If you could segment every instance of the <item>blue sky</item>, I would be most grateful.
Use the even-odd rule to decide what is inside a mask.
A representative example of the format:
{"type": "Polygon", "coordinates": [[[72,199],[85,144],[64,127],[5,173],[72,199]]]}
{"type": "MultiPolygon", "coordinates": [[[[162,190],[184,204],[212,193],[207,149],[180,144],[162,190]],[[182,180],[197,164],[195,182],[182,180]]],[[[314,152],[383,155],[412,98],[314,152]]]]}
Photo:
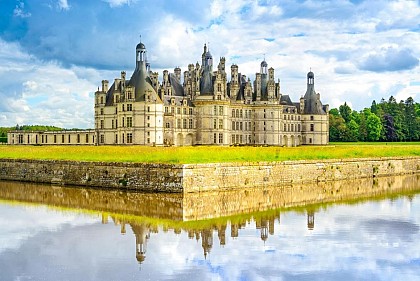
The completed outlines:
{"type": "Polygon", "coordinates": [[[216,64],[221,56],[226,57],[227,65],[238,64],[240,72],[253,79],[264,56],[270,67],[275,68],[275,77],[281,81],[281,93],[290,95],[296,102],[306,91],[306,74],[311,68],[315,75],[315,86],[323,102],[337,107],[345,101],[357,110],[369,106],[372,100],[388,99],[391,94],[399,101],[411,97],[420,102],[420,1],[359,1],[340,0],[336,1],[270,0],[261,1],[239,0],[231,1],[99,0],[95,1],[63,0],[0,0],[0,126],[13,126],[17,124],[45,124],[69,128],[93,128],[93,94],[104,78],[112,82],[124,69],[129,76],[135,67],[135,48],[140,35],[148,50],[148,58],[152,69],[161,75],[164,69],[172,70],[178,66],[184,71],[189,63],[200,61],[204,43],[208,42],[216,64]]]}

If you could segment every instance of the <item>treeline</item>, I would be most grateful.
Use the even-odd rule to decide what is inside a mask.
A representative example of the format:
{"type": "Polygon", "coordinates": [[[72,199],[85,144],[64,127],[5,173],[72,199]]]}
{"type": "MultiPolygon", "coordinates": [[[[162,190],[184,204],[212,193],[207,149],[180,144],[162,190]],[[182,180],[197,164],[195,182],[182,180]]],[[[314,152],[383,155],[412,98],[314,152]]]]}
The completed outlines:
{"type": "Polygon", "coordinates": [[[39,125],[23,125],[21,126],[17,125],[13,127],[0,127],[0,143],[7,143],[7,133],[10,131],[16,130],[29,131],[57,131],[64,130],[64,129],[57,127],[53,126],[39,125]]]}
{"type": "Polygon", "coordinates": [[[374,100],[370,108],[366,108],[358,112],[352,109],[345,103],[338,108],[334,108],[329,111],[329,125],[330,141],[341,141],[345,142],[366,141],[386,141],[390,142],[399,141],[420,141],[420,104],[415,102],[411,97],[404,101],[397,102],[392,95],[387,101],[383,99],[378,103],[374,100]]]}

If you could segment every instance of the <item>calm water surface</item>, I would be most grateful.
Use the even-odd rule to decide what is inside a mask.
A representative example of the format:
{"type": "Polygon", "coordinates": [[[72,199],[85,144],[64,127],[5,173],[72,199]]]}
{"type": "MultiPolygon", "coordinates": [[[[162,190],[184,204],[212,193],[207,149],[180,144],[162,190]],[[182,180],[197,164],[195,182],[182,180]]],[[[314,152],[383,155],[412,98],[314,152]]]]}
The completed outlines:
{"type": "MultiPolygon", "coordinates": [[[[195,195],[191,197],[173,194],[145,194],[76,188],[68,188],[16,183],[0,182],[0,280],[284,280],[420,280],[420,182],[415,178],[390,180],[393,184],[410,186],[409,190],[395,192],[388,190],[389,183],[362,187],[366,189],[377,189],[376,198],[342,202],[342,193],[334,186],[334,195],[337,202],[290,209],[284,207],[292,204],[290,191],[278,194],[271,190],[260,193],[253,191],[195,195]],[[253,212],[249,213],[240,210],[241,202],[248,202],[242,208],[253,212]],[[194,219],[193,216],[210,218],[208,220],[194,219]],[[256,211],[257,206],[264,206],[264,211],[256,211]],[[213,208],[206,206],[207,201],[213,208]],[[270,204],[276,208],[270,210],[270,204]],[[219,217],[226,214],[230,217],[219,217]]],[[[324,186],[317,196],[333,194],[324,186]]]]}

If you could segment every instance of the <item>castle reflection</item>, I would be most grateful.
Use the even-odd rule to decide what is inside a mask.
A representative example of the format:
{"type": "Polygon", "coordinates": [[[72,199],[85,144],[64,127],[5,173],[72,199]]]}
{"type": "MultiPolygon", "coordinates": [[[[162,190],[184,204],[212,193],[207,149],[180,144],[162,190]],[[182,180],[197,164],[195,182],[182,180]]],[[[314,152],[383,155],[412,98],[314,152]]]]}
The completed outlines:
{"type": "MultiPolygon", "coordinates": [[[[251,216],[240,220],[236,219],[232,222],[228,220],[223,223],[218,222],[213,224],[210,222],[207,227],[195,228],[190,226],[169,228],[161,226],[163,232],[168,232],[173,231],[174,234],[186,234],[190,240],[201,241],[201,246],[203,250],[203,255],[206,259],[213,247],[214,243],[213,239],[216,233],[221,247],[226,246],[226,233],[228,228],[230,228],[230,237],[234,239],[239,237],[240,230],[255,222],[255,227],[260,233],[260,237],[262,244],[275,233],[275,223],[280,224],[280,211],[273,214],[263,215],[257,217],[251,216]]],[[[135,237],[135,257],[139,263],[145,262],[147,250],[147,244],[151,238],[151,234],[155,234],[159,233],[159,225],[155,225],[145,222],[140,222],[136,220],[122,220],[115,216],[109,215],[116,225],[120,225],[120,231],[122,235],[126,235],[126,225],[129,225],[135,237]]],[[[314,223],[315,211],[307,211],[307,230],[314,230],[314,223]]],[[[102,213],[102,223],[108,223],[108,215],[102,213]]]]}
{"type": "MultiPolygon", "coordinates": [[[[67,187],[15,182],[8,182],[0,181],[0,199],[25,204],[38,204],[47,205],[53,208],[75,209],[79,212],[85,210],[102,214],[102,223],[107,223],[110,219],[121,228],[121,234],[126,235],[130,228],[135,236],[135,256],[139,264],[146,260],[147,246],[154,233],[171,231],[179,235],[187,235],[189,239],[194,239],[201,242],[204,258],[213,250],[215,236],[222,248],[228,243],[227,234],[230,228],[230,237],[234,239],[240,237],[241,229],[252,223],[259,232],[261,242],[265,243],[275,232],[275,224],[280,225],[280,210],[296,207],[301,214],[306,214],[306,226],[308,231],[313,231],[315,227],[316,204],[368,198],[416,191],[420,189],[418,185],[420,175],[410,175],[397,177],[366,179],[280,187],[250,188],[226,191],[178,194],[150,193],[141,193],[124,190],[116,190],[94,189],[82,187],[67,187]]],[[[301,225],[305,225],[304,219],[301,225]]]]}

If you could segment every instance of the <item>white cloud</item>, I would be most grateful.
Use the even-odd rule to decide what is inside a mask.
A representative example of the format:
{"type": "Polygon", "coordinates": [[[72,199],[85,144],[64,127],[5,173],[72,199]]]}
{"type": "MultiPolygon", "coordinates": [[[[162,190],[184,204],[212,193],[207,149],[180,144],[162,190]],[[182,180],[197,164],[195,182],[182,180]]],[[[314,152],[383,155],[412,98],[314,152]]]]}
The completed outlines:
{"type": "Polygon", "coordinates": [[[24,2],[20,2],[20,0],[17,5],[16,4],[14,11],[13,9],[13,14],[15,17],[26,18],[30,17],[31,15],[31,13],[27,12],[25,12],[25,6],[24,2]]]}
{"type": "Polygon", "coordinates": [[[132,3],[136,2],[136,0],[104,0],[102,1],[107,2],[110,6],[111,7],[118,7],[124,5],[130,5],[132,3]]]}
{"type": "Polygon", "coordinates": [[[70,5],[69,5],[67,0],[58,0],[58,6],[60,10],[68,10],[70,9],[70,5]]]}
{"type": "Polygon", "coordinates": [[[5,47],[0,49],[0,74],[5,78],[0,81],[0,96],[3,101],[1,105],[4,117],[0,121],[0,126],[12,126],[16,124],[33,124],[52,125],[67,128],[93,128],[93,94],[100,80],[100,75],[98,71],[90,69],[73,68],[67,69],[54,62],[42,62],[26,54],[15,44],[11,44],[1,41],[0,46],[5,47]]]}

